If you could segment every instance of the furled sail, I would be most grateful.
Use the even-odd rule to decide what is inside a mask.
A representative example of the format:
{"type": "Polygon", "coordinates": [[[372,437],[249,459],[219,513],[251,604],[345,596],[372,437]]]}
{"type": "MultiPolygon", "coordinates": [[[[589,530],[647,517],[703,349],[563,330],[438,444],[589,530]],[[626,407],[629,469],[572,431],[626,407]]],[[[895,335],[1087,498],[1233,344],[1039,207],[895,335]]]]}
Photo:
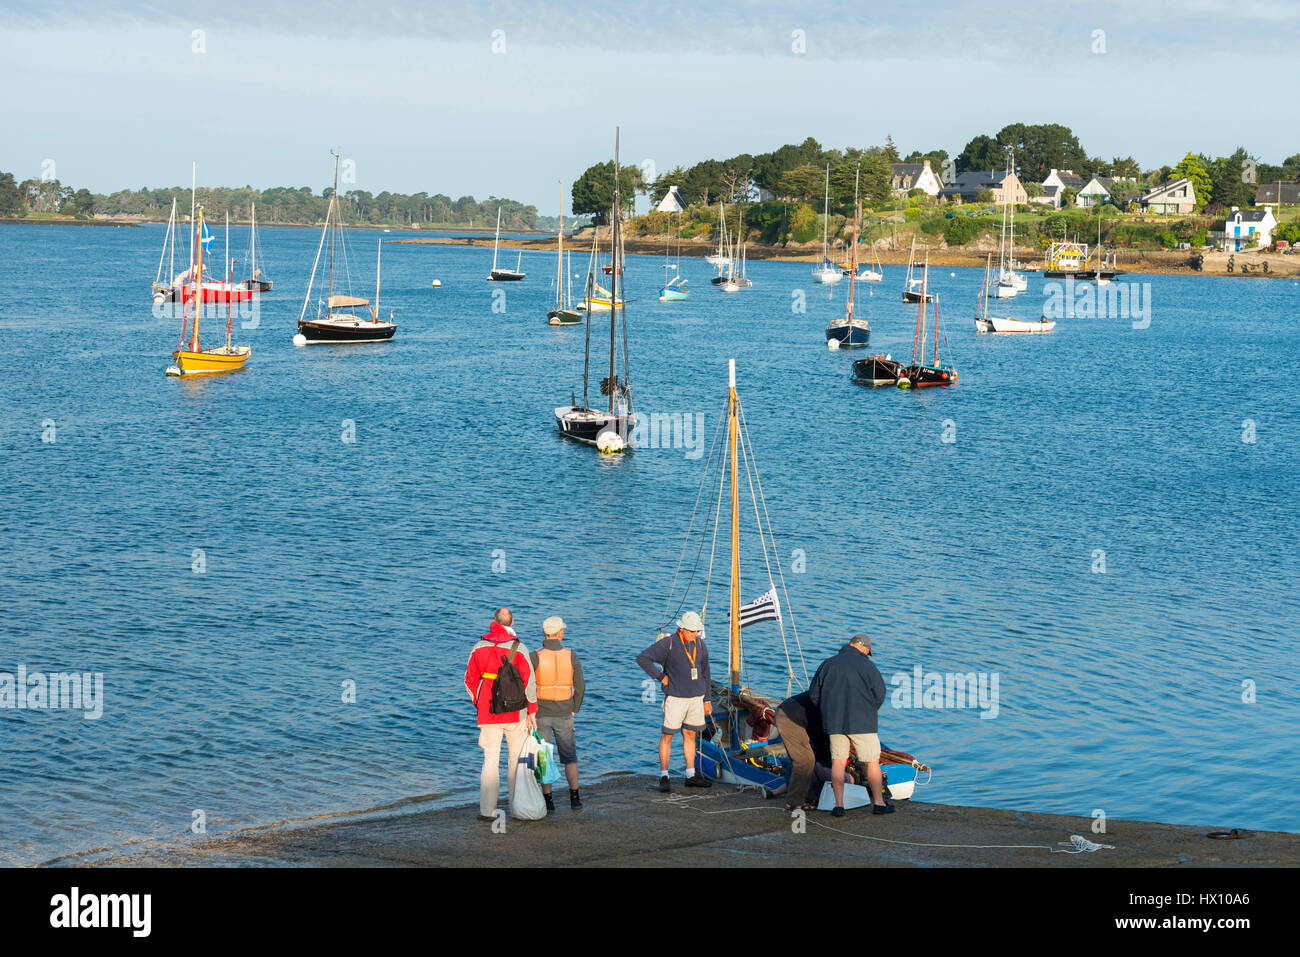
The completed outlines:
{"type": "Polygon", "coordinates": [[[342,295],[333,295],[329,297],[329,308],[332,309],[344,307],[363,307],[369,305],[369,300],[364,298],[342,295]]]}

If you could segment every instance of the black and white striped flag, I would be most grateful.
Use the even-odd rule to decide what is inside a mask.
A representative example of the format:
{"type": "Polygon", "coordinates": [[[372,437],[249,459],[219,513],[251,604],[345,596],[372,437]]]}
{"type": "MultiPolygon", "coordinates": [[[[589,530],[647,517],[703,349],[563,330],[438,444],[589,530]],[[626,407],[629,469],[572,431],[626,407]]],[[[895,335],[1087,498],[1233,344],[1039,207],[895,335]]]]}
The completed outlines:
{"type": "Polygon", "coordinates": [[[781,622],[781,616],[778,598],[774,588],[773,588],[751,603],[744,605],[740,608],[740,627],[743,628],[754,623],[767,620],[781,622]]]}

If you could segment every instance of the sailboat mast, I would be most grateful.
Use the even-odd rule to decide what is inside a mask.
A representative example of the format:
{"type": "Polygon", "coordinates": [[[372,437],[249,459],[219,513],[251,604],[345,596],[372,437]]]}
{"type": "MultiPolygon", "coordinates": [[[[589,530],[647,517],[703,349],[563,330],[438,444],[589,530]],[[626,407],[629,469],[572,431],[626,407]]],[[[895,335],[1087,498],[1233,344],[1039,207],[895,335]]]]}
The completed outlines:
{"type": "Polygon", "coordinates": [[[225,219],[225,264],[229,273],[231,262],[229,255],[229,209],[227,207],[225,219]]]}
{"type": "Polygon", "coordinates": [[[380,270],[382,253],[382,239],[378,243],[377,260],[376,291],[373,309],[373,317],[377,323],[379,320],[380,278],[381,274],[380,270]]]}
{"type": "Polygon", "coordinates": [[[615,363],[616,351],[615,340],[616,320],[619,304],[619,276],[621,265],[619,260],[620,228],[619,150],[619,128],[616,126],[616,141],[614,171],[614,197],[611,260],[612,265],[611,288],[609,370],[609,411],[612,415],[615,411],[617,391],[615,376],[615,363]]]}
{"type": "Polygon", "coordinates": [[[195,307],[195,314],[190,351],[196,352],[200,351],[199,338],[200,315],[202,310],[202,286],[201,277],[203,270],[203,255],[202,230],[203,218],[201,205],[198,209],[198,236],[191,240],[196,249],[196,264],[194,272],[194,292],[193,299],[195,307]]]}
{"type": "Polygon", "coordinates": [[[729,364],[728,434],[730,464],[731,573],[729,635],[730,682],[733,689],[738,691],[740,683],[740,580],[739,557],[739,512],[737,452],[738,448],[738,403],[735,381],[735,359],[730,359],[729,364]]]}
{"type": "Polygon", "coordinates": [[[499,238],[501,218],[501,208],[499,204],[498,211],[498,217],[496,229],[496,234],[494,242],[494,255],[492,269],[495,270],[497,266],[497,259],[499,242],[499,238]]]}
{"type": "Polygon", "coordinates": [[[251,201],[250,206],[250,277],[256,277],[256,246],[255,223],[255,201],[251,201]]]}
{"type": "Polygon", "coordinates": [[[330,248],[329,271],[327,298],[327,315],[331,307],[335,242],[335,236],[337,225],[336,209],[337,197],[338,165],[339,154],[335,153],[334,185],[331,195],[330,203],[327,208],[327,226],[329,228],[332,216],[334,221],[334,227],[330,229],[330,248]]]}
{"type": "Polygon", "coordinates": [[[825,178],[824,204],[823,229],[823,268],[827,255],[828,225],[829,195],[829,164],[827,164],[825,178]]]}
{"type": "MultiPolygon", "coordinates": [[[[851,265],[849,291],[847,309],[847,317],[851,323],[853,319],[855,286],[858,269],[857,252],[860,221],[860,206],[858,196],[859,169],[855,174],[855,216],[852,236],[851,265]]],[[[852,330],[848,334],[852,338],[852,330]]]]}
{"type": "Polygon", "coordinates": [[[557,273],[556,310],[564,309],[564,294],[565,288],[563,238],[563,184],[561,180],[560,185],[561,199],[559,214],[557,273]]]}

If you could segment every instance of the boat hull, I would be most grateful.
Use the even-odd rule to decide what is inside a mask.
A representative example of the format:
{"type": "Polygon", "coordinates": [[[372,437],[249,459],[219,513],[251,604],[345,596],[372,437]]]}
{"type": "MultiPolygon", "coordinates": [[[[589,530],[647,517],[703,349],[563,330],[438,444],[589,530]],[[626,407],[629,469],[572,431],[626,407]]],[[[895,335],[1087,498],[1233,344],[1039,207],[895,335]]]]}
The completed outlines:
{"type": "Polygon", "coordinates": [[[564,309],[552,310],[548,312],[547,317],[548,323],[553,326],[559,326],[576,324],[581,323],[583,318],[582,313],[576,310],[564,309]]]}
{"type": "Polygon", "coordinates": [[[396,330],[396,323],[349,317],[345,319],[302,320],[298,324],[298,331],[306,340],[308,344],[347,344],[384,341],[392,338],[396,330]]]}
{"type": "Polygon", "coordinates": [[[956,371],[950,367],[931,367],[918,365],[904,367],[903,374],[898,383],[901,388],[922,388],[936,386],[948,386],[956,383],[958,378],[956,371]]]}
{"type": "Polygon", "coordinates": [[[870,332],[869,326],[861,320],[856,320],[851,323],[832,322],[825,330],[826,341],[838,341],[842,347],[864,347],[869,344],[870,332]]]}
{"type": "Polygon", "coordinates": [[[606,413],[574,406],[568,407],[557,407],[554,411],[557,429],[564,437],[586,444],[596,446],[602,433],[615,431],[622,440],[625,446],[635,425],[635,415],[630,413],[622,415],[606,413]]]}
{"type": "Polygon", "coordinates": [[[813,271],[813,276],[816,282],[823,284],[835,284],[840,282],[843,278],[843,273],[835,269],[818,269],[813,271]]]}
{"type": "MultiPolygon", "coordinates": [[[[254,291],[241,285],[231,286],[221,283],[205,283],[202,287],[202,302],[227,302],[248,301],[252,299],[254,291]]],[[[181,293],[182,301],[188,302],[193,299],[194,292],[192,286],[186,285],[181,287],[181,293]]]]}
{"type": "Polygon", "coordinates": [[[659,300],[665,302],[686,300],[690,294],[690,290],[673,289],[665,288],[660,290],[659,300]]]}
{"type": "Polygon", "coordinates": [[[184,376],[221,374],[241,370],[251,354],[251,346],[236,346],[229,348],[222,346],[209,350],[196,351],[190,350],[178,350],[173,354],[174,366],[167,370],[168,374],[184,376]]]}
{"type": "MultiPolygon", "coordinates": [[[[918,292],[908,291],[902,292],[902,300],[904,303],[917,304],[921,302],[922,294],[918,292]]],[[[925,302],[928,303],[932,302],[934,297],[932,293],[925,296],[925,302]]]]}
{"type": "Polygon", "coordinates": [[[499,269],[491,269],[488,278],[489,281],[522,281],[525,277],[525,273],[513,270],[499,269]]]}
{"type": "Polygon", "coordinates": [[[979,318],[975,319],[977,331],[984,333],[1013,334],[1041,334],[1051,332],[1054,328],[1057,322],[1046,318],[1036,321],[1017,320],[1006,317],[991,317],[985,318],[979,318]]]}
{"type": "Polygon", "coordinates": [[[874,356],[854,361],[851,368],[851,378],[856,382],[873,386],[896,385],[903,372],[902,363],[882,356],[874,356]]]}

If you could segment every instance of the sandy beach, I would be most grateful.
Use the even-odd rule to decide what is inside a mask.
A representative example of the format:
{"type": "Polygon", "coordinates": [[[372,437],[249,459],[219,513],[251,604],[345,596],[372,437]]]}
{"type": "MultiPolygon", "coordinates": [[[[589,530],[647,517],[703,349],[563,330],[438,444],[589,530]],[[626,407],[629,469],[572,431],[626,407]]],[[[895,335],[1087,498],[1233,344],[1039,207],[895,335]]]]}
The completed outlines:
{"type": "Polygon", "coordinates": [[[536,867],[725,867],[738,865],[820,867],[933,866],[1109,868],[1190,866],[1207,867],[1275,867],[1300,865],[1300,834],[1241,831],[1236,839],[1214,839],[1207,833],[1232,830],[1230,820],[1194,827],[1111,819],[1102,834],[1093,833],[1091,818],[902,801],[894,815],[874,816],[859,808],[838,819],[825,812],[809,812],[801,828],[779,801],[718,785],[708,790],[684,790],[677,779],[672,795],[659,794],[650,775],[614,775],[584,789],[584,810],[573,812],[559,800],[560,810],[541,821],[506,821],[502,834],[477,817],[477,806],[459,806],[395,814],[364,815],[240,832],[222,838],[142,844],[123,850],[65,859],[55,864],[112,867],[276,866],[339,867],[491,867],[523,864],[536,867]],[[1107,847],[1072,854],[1072,834],[1107,847]]]}

